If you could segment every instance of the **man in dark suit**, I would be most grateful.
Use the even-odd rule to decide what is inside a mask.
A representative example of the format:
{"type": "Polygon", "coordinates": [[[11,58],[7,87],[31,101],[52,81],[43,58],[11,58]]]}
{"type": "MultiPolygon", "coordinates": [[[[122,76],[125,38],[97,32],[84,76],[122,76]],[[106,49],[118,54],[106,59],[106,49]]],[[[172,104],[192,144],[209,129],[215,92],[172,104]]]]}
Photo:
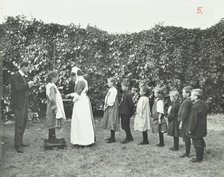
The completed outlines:
{"type": "Polygon", "coordinates": [[[201,100],[202,92],[200,89],[193,89],[191,93],[191,99],[193,103],[190,117],[188,129],[188,133],[189,135],[192,139],[193,145],[196,151],[196,158],[195,158],[191,160],[194,164],[195,163],[203,161],[203,158],[205,146],[205,142],[203,138],[204,137],[207,135],[207,112],[205,103],[201,100]]]}
{"type": "Polygon", "coordinates": [[[30,66],[28,62],[22,62],[20,66],[20,70],[13,75],[12,76],[10,82],[11,80],[11,105],[14,113],[15,119],[15,136],[14,138],[16,151],[20,153],[23,153],[23,146],[29,146],[27,143],[27,145],[23,143],[23,137],[28,117],[28,89],[35,83],[32,81],[27,82],[26,80],[26,76],[30,68],[30,66]]]}
{"type": "Polygon", "coordinates": [[[130,85],[128,81],[126,80],[124,80],[121,84],[122,89],[123,91],[122,98],[120,104],[120,110],[121,122],[122,128],[125,132],[126,134],[126,138],[120,143],[125,144],[129,142],[134,140],[133,139],[130,128],[130,119],[132,116],[134,112],[134,104],[132,98],[133,96],[130,90],[129,89],[129,85],[130,85]]]}

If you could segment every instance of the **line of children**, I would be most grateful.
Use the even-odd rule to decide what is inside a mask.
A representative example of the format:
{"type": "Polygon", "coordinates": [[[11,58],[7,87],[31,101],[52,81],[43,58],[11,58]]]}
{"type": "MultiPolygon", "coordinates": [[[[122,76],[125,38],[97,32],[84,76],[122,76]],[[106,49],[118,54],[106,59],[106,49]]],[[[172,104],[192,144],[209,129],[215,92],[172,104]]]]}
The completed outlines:
{"type": "MultiPolygon", "coordinates": [[[[202,94],[202,90],[198,89],[193,89],[189,86],[185,86],[182,91],[182,95],[184,100],[180,105],[180,96],[177,90],[170,92],[171,105],[168,110],[168,135],[173,137],[174,145],[171,150],[175,151],[179,150],[179,136],[181,135],[185,144],[185,153],[180,157],[190,157],[191,139],[196,152],[196,158],[190,160],[194,163],[203,161],[205,146],[205,142],[203,138],[207,135],[207,112],[205,103],[201,100],[202,94]]],[[[119,130],[120,116],[121,118],[121,124],[126,134],[126,139],[121,143],[126,144],[133,140],[130,128],[130,120],[134,113],[134,104],[132,100],[132,94],[129,89],[130,83],[125,79],[121,84],[123,92],[119,110],[118,99],[118,92],[115,86],[116,83],[114,78],[108,78],[108,85],[109,89],[105,98],[104,113],[104,129],[111,129],[111,137],[107,139],[107,143],[115,143],[115,131],[119,130]]],[[[149,144],[147,131],[151,128],[153,133],[159,133],[159,142],[158,147],[164,147],[164,135],[167,131],[167,126],[164,114],[163,90],[160,88],[155,88],[154,91],[155,100],[150,115],[150,108],[148,95],[149,91],[146,86],[140,87],[140,99],[138,100],[134,123],[134,130],[142,131],[143,137],[143,141],[138,145],[144,145],[149,144]]],[[[87,82],[84,78],[80,76],[76,85],[77,100],[75,101],[73,115],[76,115],[76,118],[72,120],[71,139],[71,144],[86,145],[95,143],[94,125],[90,101],[86,93],[88,86],[87,82]],[[86,136],[86,127],[88,121],[88,123],[90,134],[86,136]],[[83,122],[83,126],[74,128],[73,124],[77,125],[83,122]],[[90,107],[84,112],[82,111],[81,107],[90,107]],[[78,124],[73,123],[79,121],[78,124]],[[83,119],[85,116],[86,120],[83,119]],[[79,115],[77,114],[81,111],[79,115]]],[[[47,122],[49,130],[49,143],[55,143],[57,140],[55,131],[56,119],[66,118],[65,117],[62,100],[60,93],[55,84],[57,80],[57,72],[50,72],[47,79],[46,92],[48,100],[47,105],[47,122]]]]}
{"type": "MultiPolygon", "coordinates": [[[[200,89],[196,89],[192,90],[191,86],[184,87],[182,94],[184,101],[180,104],[180,95],[177,90],[170,92],[171,105],[168,110],[167,118],[168,122],[168,130],[167,129],[167,123],[165,118],[163,90],[160,88],[154,88],[154,94],[155,100],[151,112],[150,109],[148,94],[149,90],[144,86],[140,88],[140,97],[138,101],[134,121],[134,130],[142,131],[143,141],[138,145],[144,145],[149,144],[148,137],[148,130],[152,128],[152,133],[159,133],[159,142],[158,147],[165,147],[164,138],[164,134],[168,131],[168,135],[173,137],[174,145],[171,149],[173,151],[179,150],[179,138],[181,135],[185,144],[185,153],[180,157],[190,157],[191,138],[193,140],[193,144],[196,151],[196,158],[191,161],[193,162],[201,162],[203,159],[205,144],[203,137],[205,137],[207,133],[207,116],[205,103],[201,100],[202,92],[200,89]]],[[[122,128],[126,134],[126,138],[120,143],[125,144],[131,142],[133,139],[130,128],[130,120],[134,113],[134,104],[132,98],[132,94],[129,88],[130,84],[129,81],[125,80],[121,83],[123,93],[121,98],[120,107],[118,101],[118,92],[116,88],[116,82],[114,78],[109,78],[107,83],[109,88],[105,98],[103,121],[103,125],[104,129],[110,129],[111,133],[110,137],[106,139],[107,143],[115,143],[115,131],[119,130],[120,117],[122,128]]]]}

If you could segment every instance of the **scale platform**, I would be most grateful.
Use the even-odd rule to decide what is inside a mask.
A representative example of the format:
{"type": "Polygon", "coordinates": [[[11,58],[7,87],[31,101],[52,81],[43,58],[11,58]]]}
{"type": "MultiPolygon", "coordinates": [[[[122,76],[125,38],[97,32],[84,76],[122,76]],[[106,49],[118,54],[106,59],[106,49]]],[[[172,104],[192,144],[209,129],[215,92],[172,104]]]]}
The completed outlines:
{"type": "Polygon", "coordinates": [[[48,139],[44,139],[44,148],[47,150],[52,150],[65,149],[66,147],[66,143],[64,138],[59,138],[61,139],[58,139],[57,143],[50,143],[49,144],[48,139]]]}

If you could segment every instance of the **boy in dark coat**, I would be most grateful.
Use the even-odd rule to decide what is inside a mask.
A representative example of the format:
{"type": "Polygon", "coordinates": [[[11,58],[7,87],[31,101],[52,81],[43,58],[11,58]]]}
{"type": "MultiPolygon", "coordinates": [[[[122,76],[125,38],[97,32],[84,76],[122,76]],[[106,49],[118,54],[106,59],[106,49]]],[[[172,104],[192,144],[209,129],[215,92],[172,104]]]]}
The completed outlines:
{"type": "Polygon", "coordinates": [[[121,84],[122,89],[123,91],[122,98],[120,104],[120,111],[121,121],[122,129],[125,131],[126,135],[126,139],[120,143],[125,144],[131,141],[133,141],[133,139],[130,128],[130,119],[132,116],[134,112],[134,104],[132,98],[133,95],[129,89],[129,85],[130,85],[128,81],[126,80],[124,80],[121,84]]]}
{"type": "Polygon", "coordinates": [[[173,91],[171,92],[170,93],[170,99],[172,103],[168,110],[168,117],[167,115],[168,123],[168,135],[173,137],[174,142],[174,146],[169,149],[173,151],[178,151],[179,149],[179,140],[180,132],[179,128],[178,113],[180,106],[180,95],[178,91],[173,91]]]}
{"type": "Polygon", "coordinates": [[[191,93],[191,100],[193,103],[190,117],[188,129],[188,133],[189,135],[192,139],[194,148],[195,148],[196,152],[196,158],[195,158],[191,160],[194,164],[195,163],[203,161],[204,150],[205,146],[205,142],[203,138],[204,137],[207,135],[207,114],[206,107],[205,103],[201,100],[202,92],[200,89],[193,89],[191,93]]]}
{"type": "Polygon", "coordinates": [[[179,156],[183,158],[188,157],[190,157],[191,141],[190,137],[187,134],[187,130],[189,122],[189,120],[192,104],[190,97],[192,88],[191,86],[187,86],[183,88],[182,95],[184,100],[181,105],[178,114],[178,119],[180,123],[180,125],[179,127],[181,131],[181,135],[185,144],[185,153],[181,156],[179,156]]]}

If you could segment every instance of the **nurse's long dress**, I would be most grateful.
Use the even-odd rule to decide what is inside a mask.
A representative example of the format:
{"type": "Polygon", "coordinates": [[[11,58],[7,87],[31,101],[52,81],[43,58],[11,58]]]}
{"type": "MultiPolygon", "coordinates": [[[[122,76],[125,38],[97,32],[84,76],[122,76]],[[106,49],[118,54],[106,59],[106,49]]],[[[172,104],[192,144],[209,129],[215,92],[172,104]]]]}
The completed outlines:
{"type": "Polygon", "coordinates": [[[95,143],[94,123],[92,111],[92,107],[88,95],[87,97],[86,92],[84,89],[83,91],[79,96],[76,92],[74,95],[74,100],[77,99],[79,100],[74,103],[73,109],[71,125],[71,144],[76,145],[82,145],[86,146],[95,143]]]}

